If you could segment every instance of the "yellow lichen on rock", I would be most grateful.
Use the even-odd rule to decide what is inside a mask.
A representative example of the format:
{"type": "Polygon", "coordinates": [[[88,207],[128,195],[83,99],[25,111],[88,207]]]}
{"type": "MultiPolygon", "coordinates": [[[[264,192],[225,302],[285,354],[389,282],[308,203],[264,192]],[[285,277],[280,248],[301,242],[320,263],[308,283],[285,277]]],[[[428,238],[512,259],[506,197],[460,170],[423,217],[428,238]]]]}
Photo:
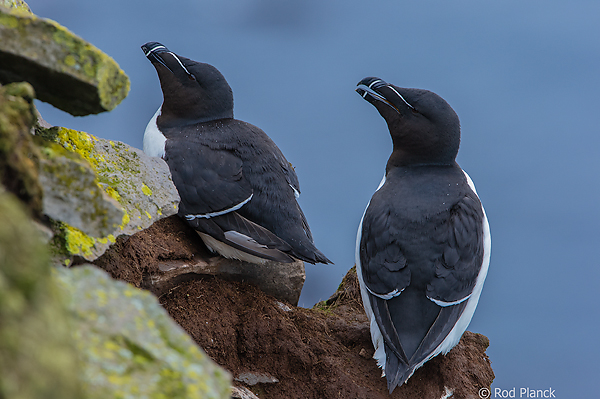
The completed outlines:
{"type": "MultiPolygon", "coordinates": [[[[11,8],[0,8],[0,57],[8,61],[0,64],[0,83],[8,83],[18,81],[27,81],[35,87],[38,98],[74,115],[85,115],[112,110],[128,95],[130,84],[129,79],[112,58],[56,22],[36,16],[23,7],[11,8]]],[[[7,2],[15,3],[15,0],[1,0],[0,5],[7,2]]]]}
{"type": "Polygon", "coordinates": [[[13,12],[22,13],[26,15],[28,15],[32,14],[32,12],[28,5],[25,1],[21,0],[0,0],[0,6],[2,6],[13,10],[13,12]]]}
{"type": "Polygon", "coordinates": [[[152,194],[152,190],[144,183],[142,183],[142,192],[147,196],[153,195],[152,194]]]}
{"type": "Polygon", "coordinates": [[[47,129],[39,129],[39,134],[67,151],[72,152],[90,165],[98,185],[107,198],[116,201],[123,211],[111,232],[107,231],[103,234],[112,234],[113,240],[108,236],[85,236],[81,234],[89,233],[85,228],[74,226],[84,231],[80,234],[65,234],[65,241],[62,246],[67,254],[82,256],[88,260],[92,260],[103,253],[106,248],[114,241],[114,236],[134,234],[138,231],[148,227],[156,220],[176,213],[179,197],[170,177],[168,167],[164,161],[146,156],[142,151],[128,146],[123,143],[101,139],[87,133],[61,127],[55,127],[47,129]]]}
{"type": "Polygon", "coordinates": [[[65,232],[66,248],[70,254],[75,255],[79,255],[88,256],[92,254],[92,249],[96,243],[96,239],[71,226],[66,225],[65,232]]]}
{"type": "Polygon", "coordinates": [[[87,160],[95,170],[98,165],[98,160],[94,157],[92,155],[96,138],[87,133],[62,127],[56,127],[56,136],[55,141],[68,150],[76,153],[82,156],[86,160],[87,160]]]}
{"type": "Polygon", "coordinates": [[[230,375],[215,364],[169,316],[152,294],[119,281],[112,280],[104,271],[88,265],[69,269],[57,269],[55,275],[61,286],[69,296],[73,319],[75,342],[84,361],[82,371],[86,392],[104,392],[102,397],[117,398],[230,398],[230,375]]]}

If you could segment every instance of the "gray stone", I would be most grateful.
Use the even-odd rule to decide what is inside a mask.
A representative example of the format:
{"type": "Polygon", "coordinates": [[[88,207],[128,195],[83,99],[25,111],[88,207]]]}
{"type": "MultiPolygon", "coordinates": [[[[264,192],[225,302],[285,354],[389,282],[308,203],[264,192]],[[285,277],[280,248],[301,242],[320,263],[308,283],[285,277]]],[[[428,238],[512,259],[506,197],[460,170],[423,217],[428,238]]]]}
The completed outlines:
{"type": "Polygon", "coordinates": [[[74,115],[94,114],[114,109],[127,95],[129,90],[129,79],[112,58],[55,22],[35,16],[24,6],[22,1],[4,0],[0,3],[0,83],[4,84],[14,82],[27,81],[34,87],[38,98],[74,115]]]}
{"type": "Polygon", "coordinates": [[[211,275],[230,280],[243,281],[256,285],[267,294],[296,306],[306,277],[304,263],[298,260],[292,263],[283,263],[268,261],[259,265],[216,256],[206,258],[196,257],[190,261],[181,260],[159,261],[158,266],[159,272],[148,276],[145,284],[153,291],[159,295],[167,291],[181,280],[190,274],[211,275]]]}
{"type": "Polygon", "coordinates": [[[280,381],[271,375],[266,373],[256,372],[243,372],[238,375],[235,379],[236,381],[244,383],[248,385],[253,386],[259,383],[277,383],[280,381]]]}
{"type": "Polygon", "coordinates": [[[67,226],[64,232],[67,254],[80,256],[89,261],[96,259],[121,235],[131,235],[150,226],[157,220],[178,213],[179,195],[172,181],[168,165],[160,158],[149,157],[140,150],[120,142],[107,140],[95,137],[87,133],[60,127],[55,127],[50,129],[42,129],[41,133],[44,137],[57,143],[66,149],[77,153],[90,164],[103,191],[120,205],[124,211],[123,217],[109,234],[94,236],[85,233],[73,226],[67,226]]]}
{"type": "Polygon", "coordinates": [[[285,312],[290,312],[292,310],[289,306],[284,303],[277,301],[276,300],[276,304],[278,307],[279,308],[285,312]]]}
{"type": "Polygon", "coordinates": [[[39,180],[43,190],[43,213],[55,220],[63,222],[93,237],[104,237],[112,234],[121,223],[124,213],[119,203],[105,193],[99,185],[94,171],[88,163],[76,154],[65,149],[60,145],[47,141],[38,139],[41,155],[39,165],[39,180]]]}
{"type": "Polygon", "coordinates": [[[68,305],[73,317],[73,336],[82,358],[82,372],[87,392],[101,393],[106,397],[137,398],[229,398],[231,379],[229,373],[214,363],[170,317],[153,294],[120,281],[113,280],[103,271],[91,265],[69,268],[57,267],[55,275],[57,281],[68,297],[68,305]]]}
{"type": "Polygon", "coordinates": [[[232,389],[231,398],[236,399],[259,399],[259,397],[255,395],[252,391],[245,387],[232,387],[232,389]]]}

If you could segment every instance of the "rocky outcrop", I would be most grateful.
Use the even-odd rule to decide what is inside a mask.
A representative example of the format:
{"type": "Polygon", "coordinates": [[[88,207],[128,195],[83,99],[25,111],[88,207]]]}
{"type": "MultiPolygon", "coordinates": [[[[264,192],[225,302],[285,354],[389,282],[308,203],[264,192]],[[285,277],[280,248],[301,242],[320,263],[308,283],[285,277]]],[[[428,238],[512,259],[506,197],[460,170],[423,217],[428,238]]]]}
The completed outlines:
{"type": "Polygon", "coordinates": [[[38,177],[38,173],[40,153],[32,138],[30,131],[35,122],[35,110],[33,104],[35,94],[33,88],[28,83],[23,82],[0,87],[0,183],[21,200],[34,215],[39,216],[42,211],[42,188],[38,177]]]}
{"type": "Polygon", "coordinates": [[[112,398],[125,397],[148,398],[157,397],[188,398],[229,398],[231,376],[216,365],[167,314],[153,295],[122,282],[112,280],[102,271],[90,265],[72,269],[51,267],[47,249],[19,201],[11,194],[0,189],[0,318],[0,398],[112,398]]]}
{"type": "Polygon", "coordinates": [[[268,261],[259,265],[225,258],[208,254],[209,256],[197,256],[189,260],[159,260],[157,264],[158,268],[146,276],[145,286],[149,289],[159,295],[168,291],[177,283],[191,274],[216,276],[225,279],[248,282],[257,286],[265,293],[290,304],[297,305],[299,300],[302,288],[306,277],[304,263],[298,260],[291,263],[283,263],[268,261]]]}
{"type": "Polygon", "coordinates": [[[280,398],[407,398],[439,399],[452,392],[452,399],[477,398],[480,388],[489,388],[495,378],[485,351],[490,342],[483,335],[466,332],[458,345],[445,356],[436,357],[417,370],[408,382],[389,395],[386,382],[372,357],[373,353],[368,322],[361,305],[356,274],[352,269],[336,296],[329,306],[325,302],[313,309],[280,306],[280,302],[262,292],[252,285],[212,278],[184,282],[159,299],[172,316],[214,360],[232,373],[237,384],[250,390],[261,399],[280,398]]]}
{"type": "Polygon", "coordinates": [[[253,283],[268,294],[280,300],[296,305],[300,296],[305,278],[305,271],[303,262],[284,263],[268,262],[262,266],[221,257],[210,252],[193,229],[177,216],[173,216],[161,220],[125,240],[119,240],[101,257],[93,263],[108,271],[114,278],[123,279],[139,287],[146,288],[160,297],[182,282],[207,276],[217,276],[223,279],[253,283]]]}
{"type": "Polygon", "coordinates": [[[94,114],[113,109],[127,96],[129,89],[129,79],[114,60],[99,50],[54,21],[37,17],[26,10],[21,2],[4,2],[0,6],[0,83],[5,84],[13,82],[27,81],[34,87],[38,98],[74,115],[94,114]],[[10,5],[16,8],[3,8],[10,5]]]}
{"type": "MultiPolygon", "coordinates": [[[[31,136],[31,85],[20,83],[0,88],[0,150],[4,151],[2,167],[2,182],[13,189],[9,193],[0,184],[0,341],[0,397],[22,398],[57,397],[108,398],[130,396],[139,398],[165,396],[176,398],[204,397],[223,398],[229,397],[230,376],[212,362],[166,314],[151,294],[112,280],[103,272],[90,266],[73,269],[58,268],[56,280],[51,277],[50,256],[39,231],[23,209],[24,205],[30,206],[28,214],[43,222],[42,213],[48,213],[47,196],[57,190],[64,190],[52,200],[76,205],[80,193],[95,189],[104,194],[96,179],[96,174],[87,161],[59,145],[31,136]],[[31,187],[40,187],[37,191],[26,191],[31,187]]],[[[88,223],[105,225],[103,212],[87,214],[73,205],[78,218],[88,215],[88,223]]],[[[94,203],[95,193],[87,202],[94,203]]],[[[119,222],[123,214],[119,205],[119,222]]]]}
{"type": "Polygon", "coordinates": [[[161,397],[180,398],[225,398],[229,396],[231,376],[213,362],[168,315],[153,295],[122,282],[113,280],[104,272],[92,266],[84,266],[70,269],[61,267],[54,270],[60,287],[67,293],[68,308],[72,315],[73,337],[82,361],[82,378],[87,392],[102,393],[101,397],[124,397],[147,398],[157,397],[158,392],[161,397]]]}
{"type": "MultiPolygon", "coordinates": [[[[42,214],[51,218],[54,236],[52,240],[54,253],[66,265],[96,260],[122,236],[128,236],[148,228],[157,220],[177,213],[179,197],[171,179],[168,167],[163,160],[146,156],[143,152],[119,142],[106,140],[81,132],[61,127],[44,128],[38,125],[35,130],[38,137],[32,138],[29,132],[34,126],[35,112],[32,103],[34,92],[27,83],[10,85],[13,100],[21,92],[20,105],[27,111],[25,119],[18,124],[11,122],[6,126],[20,126],[16,132],[7,133],[6,159],[17,155],[22,162],[8,162],[7,167],[23,165],[16,174],[7,169],[5,185],[17,186],[15,191],[32,198],[32,206],[38,215],[42,214]],[[22,180],[36,189],[22,190],[22,180]],[[22,150],[17,151],[14,143],[26,143],[22,150]],[[15,175],[23,175],[23,179],[14,179],[15,175]]],[[[157,259],[147,260],[138,266],[146,274],[144,284],[136,283],[150,289],[159,295],[181,280],[198,274],[224,276],[231,279],[247,281],[257,284],[266,292],[284,301],[297,304],[305,278],[304,264],[299,261],[289,264],[270,262],[260,266],[213,256],[205,252],[199,257],[195,250],[184,258],[157,263],[157,259]]],[[[150,236],[149,242],[155,245],[165,245],[150,236]]],[[[201,242],[198,247],[205,248],[201,242]]]]}
{"type": "Polygon", "coordinates": [[[121,235],[130,235],[149,227],[154,221],[177,213],[179,197],[171,179],[168,167],[161,159],[148,157],[141,151],[119,142],[96,138],[86,133],[59,127],[45,129],[37,127],[37,136],[30,135],[36,121],[36,112],[33,106],[34,91],[28,83],[16,83],[0,87],[0,174],[2,184],[23,201],[39,219],[44,214],[57,222],[53,226],[56,233],[55,244],[56,252],[70,264],[73,257],[80,257],[89,261],[97,258],[121,235]]]}
{"type": "Polygon", "coordinates": [[[72,341],[66,307],[61,302],[61,292],[51,280],[48,253],[29,217],[26,209],[16,196],[7,192],[0,187],[0,360],[0,397],[26,399],[43,398],[67,398],[82,397],[83,387],[81,381],[77,378],[79,366],[76,349],[72,341]]]}
{"type": "MultiPolygon", "coordinates": [[[[483,335],[466,332],[458,346],[445,356],[438,356],[416,372],[408,383],[388,395],[386,382],[372,357],[373,353],[368,322],[363,310],[356,273],[353,268],[343,280],[338,290],[327,300],[316,305],[314,309],[299,308],[267,294],[257,285],[223,276],[217,277],[190,273],[170,282],[169,288],[156,293],[169,313],[216,362],[231,372],[238,387],[252,391],[258,398],[336,398],[340,397],[363,398],[440,398],[452,392],[454,398],[472,398],[482,388],[490,388],[494,375],[485,351],[489,343],[483,335]]],[[[210,256],[193,230],[177,217],[162,219],[149,228],[117,243],[94,263],[109,271],[112,276],[155,291],[148,279],[156,273],[161,264],[190,264],[210,256]]]]}
{"type": "Polygon", "coordinates": [[[105,237],[115,232],[115,230],[121,223],[124,213],[119,203],[106,194],[98,183],[96,174],[88,162],[75,153],[67,150],[58,144],[37,138],[36,142],[42,155],[39,160],[39,180],[43,190],[43,213],[54,220],[63,222],[93,237],[105,237]]]}
{"type": "Polygon", "coordinates": [[[32,14],[32,12],[30,8],[27,3],[23,0],[0,0],[0,6],[2,6],[9,9],[13,9],[15,11],[19,11],[28,14],[32,14]]]}
{"type": "Polygon", "coordinates": [[[75,93],[82,109],[70,108],[71,113],[89,113],[95,102],[107,109],[117,104],[111,90],[123,85],[124,74],[111,72],[116,64],[103,62],[109,58],[77,38],[68,37],[68,32],[51,21],[43,21],[31,15],[27,5],[19,0],[0,0],[0,6],[14,7],[9,11],[0,7],[0,79],[16,77],[28,81],[0,86],[0,321],[0,398],[157,398],[229,398],[231,376],[211,360],[167,314],[150,293],[112,279],[104,272],[92,266],[67,269],[52,263],[71,264],[89,255],[93,260],[120,237],[143,230],[158,219],[176,213],[179,199],[163,161],[146,157],[139,151],[121,143],[98,139],[84,133],[62,128],[42,128],[36,121],[38,115],[33,105],[35,95],[32,84],[58,107],[73,107],[72,100],[64,93],[75,93]],[[57,40],[67,44],[66,62],[95,75],[91,84],[100,100],[87,98],[71,77],[60,76],[64,71],[60,64],[52,72],[44,71],[52,67],[32,58],[25,60],[28,51],[38,51],[47,56],[44,48],[27,48],[27,44],[43,43],[48,32],[57,40]],[[54,77],[64,91],[40,81],[45,73],[58,74],[54,77]],[[23,43],[23,34],[32,36],[23,43]]]}
{"type": "MultiPolygon", "coordinates": [[[[60,203],[62,197],[64,213],[49,214],[47,208],[44,212],[54,219],[67,224],[59,226],[61,237],[56,242],[60,252],[69,258],[73,256],[79,256],[90,262],[99,257],[122,235],[131,235],[148,227],[157,220],[178,213],[179,195],[172,181],[167,164],[161,159],[148,156],[140,150],[119,142],[98,138],[86,133],[61,127],[54,127],[49,129],[38,129],[38,135],[60,146],[81,159],[89,166],[82,171],[90,169],[97,181],[95,186],[119,208],[119,214],[102,224],[107,228],[95,234],[71,223],[72,219],[84,217],[69,215],[75,211],[81,214],[97,214],[103,205],[99,202],[89,202],[90,193],[73,187],[73,180],[67,167],[57,169],[55,157],[45,190],[54,193],[60,203]],[[70,198],[82,207],[70,206],[65,199],[70,198]],[[83,206],[89,204],[88,209],[83,206]]],[[[85,221],[89,228],[90,223],[85,221]]]]}

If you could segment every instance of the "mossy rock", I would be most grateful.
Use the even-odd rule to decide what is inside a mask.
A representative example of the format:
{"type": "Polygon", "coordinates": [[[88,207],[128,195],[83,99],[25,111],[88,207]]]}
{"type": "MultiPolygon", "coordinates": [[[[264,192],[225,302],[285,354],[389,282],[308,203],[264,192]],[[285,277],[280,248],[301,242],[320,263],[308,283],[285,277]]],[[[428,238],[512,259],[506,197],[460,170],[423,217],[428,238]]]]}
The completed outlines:
{"type": "Polygon", "coordinates": [[[75,152],[69,151],[59,145],[36,136],[34,140],[38,146],[41,154],[39,165],[39,178],[44,190],[43,203],[43,210],[45,214],[55,220],[61,221],[84,232],[89,235],[97,237],[104,237],[113,233],[122,222],[124,212],[119,203],[105,193],[99,184],[94,170],[89,163],[75,152]]]}
{"type": "Polygon", "coordinates": [[[230,374],[214,363],[170,317],[153,295],[123,282],[111,279],[105,272],[91,265],[77,267],[56,269],[56,278],[68,295],[70,308],[74,318],[74,335],[76,344],[83,358],[83,378],[87,392],[102,392],[105,398],[230,398],[230,374]]]}
{"type": "Polygon", "coordinates": [[[0,398],[23,399],[46,398],[55,399],[82,397],[82,385],[78,376],[80,366],[75,346],[72,341],[68,314],[62,293],[51,278],[48,253],[20,201],[0,187],[0,372],[0,398]]]}
{"type": "Polygon", "coordinates": [[[51,267],[46,247],[18,199],[0,188],[0,332],[0,397],[13,399],[62,398],[230,398],[230,375],[214,363],[170,317],[151,294],[110,278],[106,273],[92,266],[84,266],[75,268],[51,267]]]}
{"type": "MultiPolygon", "coordinates": [[[[114,60],[103,52],[54,21],[38,17],[26,11],[23,6],[14,8],[1,7],[5,0],[0,5],[0,84],[27,81],[36,89],[37,98],[73,115],[80,116],[112,110],[127,96],[130,85],[129,79],[114,60]]],[[[7,1],[18,6],[21,2],[14,0],[7,1]]]]}
{"type": "Polygon", "coordinates": [[[75,226],[66,224],[58,226],[62,233],[54,241],[59,252],[67,256],[80,256],[89,261],[96,259],[121,235],[131,235],[150,226],[157,220],[178,213],[179,195],[172,181],[168,166],[162,159],[150,157],[139,150],[121,142],[101,139],[87,133],[61,127],[54,127],[49,129],[39,129],[38,134],[45,139],[56,143],[70,152],[74,152],[91,166],[104,193],[117,202],[124,212],[118,224],[110,235],[98,236],[87,234],[75,226]]]}
{"type": "Polygon", "coordinates": [[[38,171],[40,154],[38,149],[33,142],[30,132],[35,122],[35,112],[33,101],[35,94],[31,85],[23,82],[0,86],[0,182],[9,191],[18,197],[29,209],[34,215],[39,216],[42,210],[42,201],[43,191],[38,179],[38,171]]]}
{"type": "Polygon", "coordinates": [[[22,0],[0,0],[0,6],[11,9],[18,12],[22,12],[26,14],[32,14],[32,12],[30,8],[26,2],[22,0]]]}

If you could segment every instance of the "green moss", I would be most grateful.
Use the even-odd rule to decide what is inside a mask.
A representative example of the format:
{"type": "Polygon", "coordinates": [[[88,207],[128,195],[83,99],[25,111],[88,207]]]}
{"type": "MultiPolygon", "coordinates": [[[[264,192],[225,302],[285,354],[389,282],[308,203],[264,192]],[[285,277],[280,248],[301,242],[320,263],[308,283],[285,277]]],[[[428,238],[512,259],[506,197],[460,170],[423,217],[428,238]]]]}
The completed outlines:
{"type": "Polygon", "coordinates": [[[38,180],[38,167],[40,154],[33,142],[30,132],[35,122],[35,116],[33,103],[34,93],[32,86],[27,83],[15,83],[0,87],[0,182],[11,192],[27,205],[34,215],[40,216],[42,207],[42,188],[38,180]]]}
{"type": "MultiPolygon", "coordinates": [[[[71,66],[78,64],[78,71],[83,71],[89,79],[95,79],[97,71],[96,68],[104,61],[103,58],[108,58],[104,53],[97,51],[95,47],[88,43],[82,40],[74,40],[74,35],[67,29],[55,23],[54,24],[55,29],[52,35],[52,40],[64,47],[74,62],[71,66]]],[[[64,61],[66,65],[66,58],[64,61]]]]}
{"type": "Polygon", "coordinates": [[[356,266],[353,266],[347,273],[342,280],[334,294],[329,298],[327,300],[321,301],[315,304],[312,309],[322,312],[326,314],[330,314],[342,303],[354,302],[358,307],[362,307],[362,303],[360,303],[360,297],[357,302],[350,292],[355,291],[359,297],[360,295],[360,288],[358,285],[358,281],[356,277],[356,266]]]}
{"type": "Polygon", "coordinates": [[[75,66],[77,62],[75,58],[71,55],[67,55],[64,60],[65,65],[71,66],[71,67],[75,66]]]}
{"type": "Polygon", "coordinates": [[[33,88],[30,84],[24,82],[16,83],[10,84],[3,86],[7,96],[21,97],[26,100],[27,104],[22,106],[23,109],[27,109],[31,115],[31,122],[35,121],[33,104],[32,102],[35,97],[35,92],[33,88]]]}
{"type": "Polygon", "coordinates": [[[330,315],[333,314],[333,311],[335,307],[327,304],[327,301],[320,301],[314,305],[312,309],[316,311],[318,311],[326,315],[330,315]]]}
{"type": "Polygon", "coordinates": [[[117,241],[115,235],[111,234],[105,237],[92,237],[77,229],[65,223],[53,221],[55,234],[51,241],[50,246],[54,256],[64,259],[63,262],[67,267],[71,262],[70,258],[74,255],[84,256],[91,256],[93,250],[97,243],[104,244],[113,244],[117,241]]]}
{"type": "Polygon", "coordinates": [[[140,290],[122,282],[113,280],[103,271],[91,266],[82,266],[76,268],[56,270],[56,275],[70,298],[70,304],[76,323],[74,327],[74,340],[84,360],[83,372],[88,392],[104,391],[104,397],[113,398],[229,398],[230,376],[213,363],[180,327],[175,324],[153,295],[146,291],[140,290]]]}
{"type": "Polygon", "coordinates": [[[106,237],[99,238],[90,236],[77,229],[62,222],[51,220],[52,229],[55,233],[50,243],[49,247],[54,257],[60,259],[65,266],[69,266],[72,261],[71,259],[73,255],[86,256],[91,255],[94,247],[97,243],[107,244],[108,242],[113,243],[117,242],[115,236],[111,234],[106,237]]]}
{"type": "Polygon", "coordinates": [[[67,310],[63,306],[61,293],[56,287],[51,277],[48,253],[37,232],[28,219],[20,202],[9,193],[0,192],[0,264],[0,366],[0,398],[32,399],[41,397],[52,399],[82,397],[81,384],[78,374],[79,367],[77,355],[72,340],[67,310]]]}
{"type": "Polygon", "coordinates": [[[78,38],[80,40],[74,40],[74,35],[65,28],[55,23],[56,29],[52,36],[52,40],[57,43],[66,48],[71,58],[64,60],[65,64],[71,68],[77,65],[77,70],[81,72],[89,79],[95,81],[98,85],[98,93],[100,98],[100,102],[105,109],[111,110],[127,96],[130,88],[130,83],[127,77],[117,65],[112,58],[102,52],[92,45],[78,38]]]}
{"type": "Polygon", "coordinates": [[[103,244],[107,244],[109,241],[112,245],[113,244],[116,242],[116,239],[114,235],[112,234],[110,234],[106,237],[102,238],[98,238],[97,241],[103,244]]]}
{"type": "Polygon", "coordinates": [[[74,161],[79,162],[84,166],[88,166],[90,164],[86,161],[77,153],[67,149],[65,147],[58,144],[52,141],[45,139],[44,136],[39,136],[37,135],[32,137],[34,142],[42,154],[47,159],[55,159],[61,157],[67,158],[74,161]]]}
{"type": "Polygon", "coordinates": [[[59,127],[43,128],[45,127],[38,126],[36,132],[36,136],[44,139],[48,141],[55,142],[57,141],[59,127]]]}

